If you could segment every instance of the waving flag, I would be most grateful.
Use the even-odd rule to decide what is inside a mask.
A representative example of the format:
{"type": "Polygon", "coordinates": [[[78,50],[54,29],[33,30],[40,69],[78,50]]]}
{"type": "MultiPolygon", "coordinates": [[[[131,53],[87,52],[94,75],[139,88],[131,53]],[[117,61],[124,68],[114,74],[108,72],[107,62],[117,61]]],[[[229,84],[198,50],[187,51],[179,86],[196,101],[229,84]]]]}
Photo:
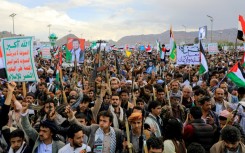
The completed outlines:
{"type": "Polygon", "coordinates": [[[231,79],[233,83],[234,82],[238,87],[245,87],[245,81],[244,77],[242,73],[242,69],[240,68],[240,64],[237,62],[230,70],[228,74],[227,73],[227,77],[231,79]]]}
{"type": "Polygon", "coordinates": [[[146,48],[146,52],[152,52],[152,49],[150,45],[149,44],[146,48]]]}
{"type": "Polygon", "coordinates": [[[239,15],[238,28],[237,39],[242,40],[240,41],[245,41],[245,21],[243,17],[244,16],[239,15]]]}
{"type": "Polygon", "coordinates": [[[130,56],[132,53],[129,49],[128,45],[126,45],[125,48],[125,52],[127,57],[131,57],[130,56]]]}
{"type": "Polygon", "coordinates": [[[170,60],[173,62],[177,61],[176,60],[177,53],[176,48],[176,42],[175,42],[172,30],[172,26],[171,25],[170,32],[170,60]]]}
{"type": "Polygon", "coordinates": [[[244,52],[241,63],[242,66],[245,67],[245,52],[244,52]]]}
{"type": "Polygon", "coordinates": [[[204,51],[201,41],[200,42],[200,59],[201,63],[200,67],[199,72],[200,75],[204,74],[208,72],[208,67],[207,60],[206,60],[204,51]]]}

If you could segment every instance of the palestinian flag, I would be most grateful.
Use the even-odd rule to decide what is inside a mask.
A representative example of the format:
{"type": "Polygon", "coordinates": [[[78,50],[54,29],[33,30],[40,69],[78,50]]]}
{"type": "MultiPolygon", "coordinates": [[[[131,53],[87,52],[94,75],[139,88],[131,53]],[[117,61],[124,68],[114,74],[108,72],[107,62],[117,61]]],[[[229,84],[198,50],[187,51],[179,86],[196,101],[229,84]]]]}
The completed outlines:
{"type": "Polygon", "coordinates": [[[245,51],[244,54],[242,58],[241,65],[241,66],[245,67],[245,51]]]}
{"type": "Polygon", "coordinates": [[[176,51],[177,46],[176,48],[176,42],[175,42],[172,30],[172,26],[171,25],[170,32],[170,57],[169,57],[172,62],[175,62],[176,61],[177,53],[177,49],[176,51]]]}
{"type": "Polygon", "coordinates": [[[238,87],[245,87],[245,81],[242,70],[238,61],[230,70],[228,74],[227,73],[227,77],[231,79],[233,83],[234,82],[238,87]]]}
{"type": "Polygon", "coordinates": [[[245,41],[245,21],[243,17],[244,16],[239,15],[238,28],[237,39],[242,40],[240,41],[245,41]]]}
{"type": "Polygon", "coordinates": [[[200,63],[201,61],[200,65],[201,63],[200,67],[199,72],[200,75],[204,74],[208,72],[208,67],[207,60],[206,60],[204,51],[201,41],[200,42],[200,63]]]}

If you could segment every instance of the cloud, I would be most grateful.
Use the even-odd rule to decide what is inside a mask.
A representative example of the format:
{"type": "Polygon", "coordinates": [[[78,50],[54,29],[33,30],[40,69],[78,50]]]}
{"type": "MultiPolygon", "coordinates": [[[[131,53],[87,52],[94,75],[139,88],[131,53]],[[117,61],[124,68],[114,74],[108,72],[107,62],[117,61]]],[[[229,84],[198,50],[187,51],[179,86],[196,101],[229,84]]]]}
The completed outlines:
{"type": "Polygon", "coordinates": [[[210,0],[203,1],[197,0],[187,0],[183,1],[177,0],[165,1],[159,0],[144,1],[140,0],[76,0],[58,1],[54,2],[49,0],[42,3],[42,4],[31,7],[26,5],[26,4],[11,2],[7,0],[0,0],[1,2],[0,9],[1,27],[0,31],[6,30],[8,31],[12,31],[12,19],[8,16],[14,12],[17,14],[15,18],[15,33],[20,34],[31,35],[42,40],[48,40],[48,29],[47,25],[51,23],[51,32],[56,33],[59,38],[69,33],[70,29],[75,35],[82,36],[88,39],[110,39],[117,40],[126,35],[147,34],[161,33],[169,29],[170,25],[173,25],[173,30],[184,30],[183,25],[187,26],[187,31],[197,30],[200,26],[207,25],[210,30],[210,21],[207,17],[207,14],[214,17],[214,29],[234,28],[237,27],[237,18],[239,14],[244,15],[243,6],[245,6],[245,1],[215,0],[216,1],[210,0]],[[88,18],[89,19],[84,18],[80,19],[80,15],[88,18]],[[75,10],[72,14],[68,12],[71,10],[75,10]]]}

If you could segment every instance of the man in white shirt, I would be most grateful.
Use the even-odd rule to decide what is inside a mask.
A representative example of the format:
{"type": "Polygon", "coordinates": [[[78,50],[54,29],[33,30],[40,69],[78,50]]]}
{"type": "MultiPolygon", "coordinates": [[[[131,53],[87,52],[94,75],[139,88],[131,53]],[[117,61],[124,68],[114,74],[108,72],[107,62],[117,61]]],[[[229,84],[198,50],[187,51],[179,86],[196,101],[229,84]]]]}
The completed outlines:
{"type": "Polygon", "coordinates": [[[84,145],[83,140],[84,134],[80,126],[76,124],[72,124],[74,125],[71,125],[67,132],[68,140],[69,143],[65,145],[65,146],[60,149],[58,153],[80,153],[91,152],[91,148],[85,144],[84,145]]]}

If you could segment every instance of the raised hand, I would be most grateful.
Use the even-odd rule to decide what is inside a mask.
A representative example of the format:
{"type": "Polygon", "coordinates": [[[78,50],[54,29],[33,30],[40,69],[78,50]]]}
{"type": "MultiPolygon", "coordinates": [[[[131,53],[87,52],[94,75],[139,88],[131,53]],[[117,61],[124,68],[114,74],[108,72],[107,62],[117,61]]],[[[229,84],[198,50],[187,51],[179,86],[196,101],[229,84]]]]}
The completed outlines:
{"type": "Polygon", "coordinates": [[[11,83],[7,83],[7,87],[9,92],[13,92],[16,86],[16,83],[14,82],[9,82],[11,83]]]}

